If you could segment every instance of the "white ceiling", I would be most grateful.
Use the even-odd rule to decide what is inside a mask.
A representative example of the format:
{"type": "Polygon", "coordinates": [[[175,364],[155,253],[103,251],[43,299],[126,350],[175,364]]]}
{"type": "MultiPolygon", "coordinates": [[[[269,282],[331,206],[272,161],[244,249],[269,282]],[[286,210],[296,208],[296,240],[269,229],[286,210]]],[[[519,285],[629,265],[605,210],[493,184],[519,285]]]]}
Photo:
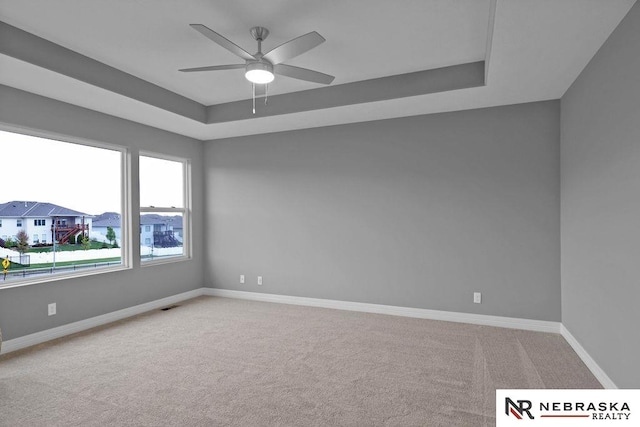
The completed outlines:
{"type": "MultiPolygon", "coordinates": [[[[199,122],[5,55],[0,55],[0,83],[199,139],[208,139],[490,106],[560,98],[631,7],[636,0],[494,0],[417,0],[393,1],[383,0],[314,1],[300,0],[244,0],[226,1],[204,0],[55,0],[0,0],[0,20],[14,26],[205,105],[212,105],[250,98],[251,88],[241,70],[201,73],[179,73],[180,68],[243,62],[189,27],[190,23],[203,23],[252,53],[257,49],[248,29],[254,25],[266,26],[272,32],[264,43],[263,51],[310,31],[318,31],[328,41],[287,63],[335,75],[334,85],[484,60],[488,63],[486,86],[287,114],[210,124],[199,122]]],[[[272,95],[318,88],[322,85],[280,77],[268,88],[272,95]]]]}

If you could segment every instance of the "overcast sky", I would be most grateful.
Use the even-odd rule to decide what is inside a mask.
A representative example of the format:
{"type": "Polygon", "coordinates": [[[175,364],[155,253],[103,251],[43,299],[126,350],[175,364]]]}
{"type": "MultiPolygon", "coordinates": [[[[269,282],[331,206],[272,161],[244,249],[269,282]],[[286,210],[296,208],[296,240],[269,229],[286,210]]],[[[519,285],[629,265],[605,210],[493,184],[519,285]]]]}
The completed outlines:
{"type": "MultiPolygon", "coordinates": [[[[41,138],[0,131],[0,174],[4,179],[0,186],[0,203],[16,200],[23,201],[49,202],[68,208],[92,215],[97,215],[107,211],[121,212],[120,181],[120,152],[55,141],[41,138]]],[[[140,176],[142,188],[156,187],[152,190],[143,191],[141,195],[143,205],[163,206],[179,206],[182,192],[182,180],[174,178],[180,175],[181,163],[155,159],[141,159],[140,176]]]]}

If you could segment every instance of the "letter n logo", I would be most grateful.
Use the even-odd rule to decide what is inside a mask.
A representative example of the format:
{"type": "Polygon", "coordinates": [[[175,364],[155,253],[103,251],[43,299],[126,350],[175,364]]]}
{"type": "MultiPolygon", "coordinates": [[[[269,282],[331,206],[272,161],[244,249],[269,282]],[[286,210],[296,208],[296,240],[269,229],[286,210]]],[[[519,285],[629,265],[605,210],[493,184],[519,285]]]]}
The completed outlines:
{"type": "Polygon", "coordinates": [[[505,412],[508,416],[512,415],[521,420],[526,412],[529,419],[534,419],[534,417],[529,410],[533,407],[531,401],[527,400],[517,400],[517,404],[512,400],[508,397],[506,397],[505,404],[505,412]]]}

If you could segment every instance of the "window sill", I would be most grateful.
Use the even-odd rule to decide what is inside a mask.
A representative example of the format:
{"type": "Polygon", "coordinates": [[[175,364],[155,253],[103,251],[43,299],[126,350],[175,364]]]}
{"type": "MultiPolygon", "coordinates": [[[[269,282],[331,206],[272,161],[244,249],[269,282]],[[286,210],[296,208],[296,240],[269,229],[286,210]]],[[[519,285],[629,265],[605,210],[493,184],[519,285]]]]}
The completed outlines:
{"type": "Polygon", "coordinates": [[[186,256],[182,256],[178,257],[172,257],[164,258],[149,260],[141,260],[140,267],[148,267],[158,265],[176,263],[181,262],[188,261],[192,260],[192,257],[186,256]]]}
{"type": "Polygon", "coordinates": [[[107,267],[92,269],[94,270],[79,271],[67,273],[52,274],[45,276],[40,276],[36,278],[28,278],[9,281],[0,281],[0,290],[5,289],[32,285],[84,277],[132,269],[130,266],[120,265],[118,266],[107,267]]]}

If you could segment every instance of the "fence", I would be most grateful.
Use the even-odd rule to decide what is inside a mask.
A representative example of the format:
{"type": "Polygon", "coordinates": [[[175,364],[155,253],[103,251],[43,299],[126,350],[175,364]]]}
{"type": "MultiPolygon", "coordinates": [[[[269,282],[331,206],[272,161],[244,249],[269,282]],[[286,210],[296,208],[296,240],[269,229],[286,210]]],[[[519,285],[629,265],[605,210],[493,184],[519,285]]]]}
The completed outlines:
{"type": "Polygon", "coordinates": [[[31,265],[30,262],[30,255],[22,254],[18,255],[20,256],[9,256],[9,260],[13,263],[15,264],[19,264],[27,267],[31,265]]]}
{"type": "MultiPolygon", "coordinates": [[[[121,249],[117,248],[112,249],[98,249],[67,251],[55,251],[55,262],[63,262],[87,260],[118,257],[121,256],[121,249]]],[[[39,264],[52,263],[54,260],[54,252],[33,252],[26,255],[30,257],[30,264],[39,264]]],[[[0,254],[2,258],[9,256],[10,258],[19,256],[17,251],[0,248],[0,254]]]]}
{"type": "Polygon", "coordinates": [[[0,273],[0,277],[5,281],[15,279],[13,280],[35,276],[49,275],[67,272],[106,267],[113,265],[121,265],[121,261],[113,261],[109,262],[101,262],[89,264],[80,264],[65,266],[40,268],[26,269],[14,269],[10,270],[5,274],[0,273]]]}

